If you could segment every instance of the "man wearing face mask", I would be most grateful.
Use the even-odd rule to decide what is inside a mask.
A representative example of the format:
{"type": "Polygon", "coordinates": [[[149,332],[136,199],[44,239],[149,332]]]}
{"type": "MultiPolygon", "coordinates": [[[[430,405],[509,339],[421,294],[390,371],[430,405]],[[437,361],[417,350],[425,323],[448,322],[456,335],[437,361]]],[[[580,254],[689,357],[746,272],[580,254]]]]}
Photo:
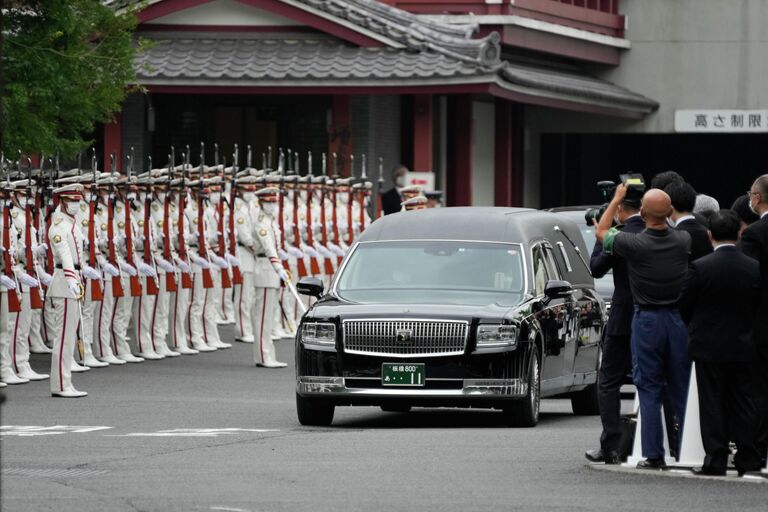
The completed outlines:
{"type": "MultiPolygon", "coordinates": [[[[222,284],[222,272],[229,272],[229,263],[218,254],[220,241],[218,229],[219,221],[219,207],[221,206],[222,196],[221,178],[216,176],[207,180],[211,185],[208,204],[206,206],[208,216],[211,220],[210,228],[210,237],[206,245],[208,252],[208,257],[211,262],[211,274],[214,286],[206,291],[204,312],[206,324],[206,343],[219,349],[231,348],[231,344],[222,342],[218,329],[218,319],[221,308],[223,291],[222,284]]],[[[214,168],[217,174],[221,172],[221,165],[214,168]]]]}
{"type": "Polygon", "coordinates": [[[739,245],[744,254],[757,260],[760,264],[761,284],[761,295],[760,302],[753,331],[753,339],[757,355],[753,365],[755,381],[757,385],[755,396],[760,423],[757,436],[757,448],[763,459],[763,463],[765,467],[765,458],[768,451],[768,174],[764,174],[755,180],[747,194],[749,201],[749,209],[761,218],[747,227],[742,233],[739,245]]]}
{"type": "Polygon", "coordinates": [[[393,169],[391,174],[394,187],[382,195],[382,206],[385,215],[400,212],[403,199],[400,191],[406,186],[406,174],[410,171],[405,165],[398,165],[393,169]]]}
{"type": "MultiPolygon", "coordinates": [[[[605,253],[602,242],[597,241],[591,257],[590,268],[594,279],[602,277],[612,270],[614,286],[610,314],[602,342],[602,356],[599,372],[598,398],[601,420],[603,428],[600,439],[600,448],[585,452],[586,458],[593,462],[604,462],[608,464],[620,464],[620,457],[618,450],[622,431],[620,418],[621,410],[621,402],[620,389],[632,367],[630,340],[634,304],[630,287],[626,260],[616,255],[605,253]]],[[[618,205],[615,221],[621,231],[627,233],[641,233],[645,228],[645,224],[640,214],[640,197],[630,195],[618,205]]]]}
{"type": "Polygon", "coordinates": [[[256,177],[252,176],[238,178],[237,185],[238,190],[234,208],[236,239],[237,244],[236,253],[240,263],[239,267],[243,280],[243,284],[235,284],[234,307],[235,327],[237,334],[235,340],[246,343],[254,343],[255,339],[253,334],[252,315],[254,300],[254,274],[256,266],[255,255],[256,251],[252,227],[249,222],[251,211],[258,208],[256,201],[255,188],[256,177]]]}

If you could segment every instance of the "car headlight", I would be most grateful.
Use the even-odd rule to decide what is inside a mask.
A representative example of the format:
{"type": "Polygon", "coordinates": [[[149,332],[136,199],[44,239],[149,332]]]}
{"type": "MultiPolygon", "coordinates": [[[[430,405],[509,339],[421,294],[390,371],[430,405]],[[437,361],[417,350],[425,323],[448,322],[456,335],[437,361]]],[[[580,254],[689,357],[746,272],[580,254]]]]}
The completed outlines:
{"type": "Polygon", "coordinates": [[[477,329],[477,348],[500,347],[514,347],[517,343],[517,327],[513,325],[479,325],[477,329]]]}
{"type": "Polygon", "coordinates": [[[305,345],[312,345],[324,347],[335,347],[336,335],[336,328],[334,324],[330,323],[306,323],[302,325],[301,336],[301,342],[305,345]]]}

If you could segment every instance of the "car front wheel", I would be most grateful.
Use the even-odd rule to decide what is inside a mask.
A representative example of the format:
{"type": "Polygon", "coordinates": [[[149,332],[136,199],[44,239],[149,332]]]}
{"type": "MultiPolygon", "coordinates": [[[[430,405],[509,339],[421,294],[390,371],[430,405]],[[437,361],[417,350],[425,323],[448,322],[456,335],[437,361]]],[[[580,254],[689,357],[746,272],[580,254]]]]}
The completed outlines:
{"type": "Polygon", "coordinates": [[[506,424],[512,427],[533,427],[537,425],[539,417],[540,403],[540,366],[536,349],[534,348],[531,356],[531,360],[528,375],[528,390],[526,395],[522,400],[517,400],[503,409],[506,424]]]}
{"type": "Polygon", "coordinates": [[[335,406],[323,399],[303,397],[296,393],[296,406],[298,419],[301,425],[310,426],[329,426],[333,420],[335,410],[335,406]]]}

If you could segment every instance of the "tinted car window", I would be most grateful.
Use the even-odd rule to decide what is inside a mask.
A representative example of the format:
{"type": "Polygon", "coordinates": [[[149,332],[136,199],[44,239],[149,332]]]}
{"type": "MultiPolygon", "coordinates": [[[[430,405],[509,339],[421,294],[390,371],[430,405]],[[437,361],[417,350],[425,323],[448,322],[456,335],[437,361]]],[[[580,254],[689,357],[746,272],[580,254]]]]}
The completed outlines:
{"type": "Polygon", "coordinates": [[[521,247],[516,244],[452,241],[401,241],[403,242],[361,243],[351,255],[337,282],[336,291],[341,297],[351,301],[369,303],[413,303],[485,305],[495,303],[511,305],[521,302],[524,292],[524,277],[521,247]]]}

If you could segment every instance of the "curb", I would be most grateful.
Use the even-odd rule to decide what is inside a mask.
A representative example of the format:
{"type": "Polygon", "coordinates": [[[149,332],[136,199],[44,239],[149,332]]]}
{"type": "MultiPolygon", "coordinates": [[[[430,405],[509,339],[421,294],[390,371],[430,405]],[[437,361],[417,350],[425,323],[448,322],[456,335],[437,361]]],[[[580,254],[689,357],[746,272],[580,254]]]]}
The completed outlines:
{"type": "Polygon", "coordinates": [[[728,476],[701,476],[692,474],[689,468],[678,468],[671,466],[666,470],[661,471],[639,470],[621,465],[608,465],[600,463],[586,464],[585,467],[591,470],[626,474],[631,475],[651,476],[673,478],[681,478],[699,480],[711,480],[734,483],[763,484],[768,484],[768,474],[764,473],[758,473],[748,474],[743,477],[738,477],[736,470],[728,470],[728,476]]]}

